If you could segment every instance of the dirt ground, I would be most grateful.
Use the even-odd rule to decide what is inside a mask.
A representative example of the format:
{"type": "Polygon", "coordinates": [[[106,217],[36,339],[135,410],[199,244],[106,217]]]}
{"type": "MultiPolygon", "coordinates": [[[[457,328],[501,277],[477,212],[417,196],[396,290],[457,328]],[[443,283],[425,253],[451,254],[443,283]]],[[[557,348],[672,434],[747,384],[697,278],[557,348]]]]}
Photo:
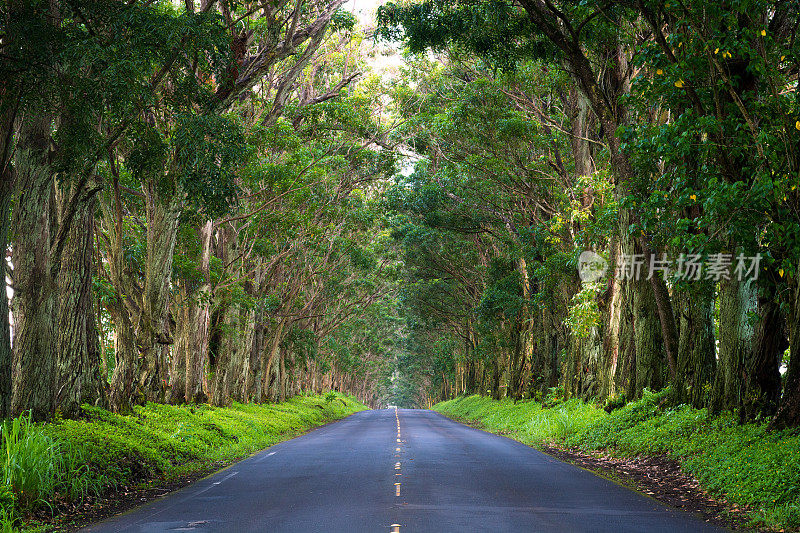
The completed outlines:
{"type": "Polygon", "coordinates": [[[614,457],[601,452],[588,453],[573,449],[564,449],[551,446],[543,446],[540,450],[559,459],[600,474],[674,507],[700,516],[706,521],[736,530],[748,530],[746,514],[748,509],[714,498],[703,490],[695,478],[682,471],[678,462],[665,456],[640,456],[629,458],[614,457]]]}

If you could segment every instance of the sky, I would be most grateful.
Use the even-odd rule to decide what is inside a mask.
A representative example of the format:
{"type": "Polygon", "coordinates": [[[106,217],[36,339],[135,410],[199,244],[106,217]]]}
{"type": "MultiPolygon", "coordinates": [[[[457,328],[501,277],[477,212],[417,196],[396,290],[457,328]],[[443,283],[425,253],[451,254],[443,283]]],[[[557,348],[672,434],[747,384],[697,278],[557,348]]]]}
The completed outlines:
{"type": "Polygon", "coordinates": [[[360,22],[365,25],[372,25],[374,22],[374,17],[377,7],[389,0],[348,0],[345,5],[347,9],[353,12],[358,17],[360,22]]]}

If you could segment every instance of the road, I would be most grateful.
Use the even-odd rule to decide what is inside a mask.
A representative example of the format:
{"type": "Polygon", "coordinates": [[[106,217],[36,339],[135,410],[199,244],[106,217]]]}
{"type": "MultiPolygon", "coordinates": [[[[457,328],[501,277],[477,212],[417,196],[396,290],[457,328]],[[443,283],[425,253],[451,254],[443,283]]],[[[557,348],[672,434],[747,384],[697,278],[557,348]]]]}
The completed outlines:
{"type": "Polygon", "coordinates": [[[168,496],[83,530],[87,532],[285,532],[414,532],[704,532],[721,531],[688,514],[670,509],[654,500],[516,442],[459,424],[431,411],[388,409],[362,412],[274,446],[168,496]]]}

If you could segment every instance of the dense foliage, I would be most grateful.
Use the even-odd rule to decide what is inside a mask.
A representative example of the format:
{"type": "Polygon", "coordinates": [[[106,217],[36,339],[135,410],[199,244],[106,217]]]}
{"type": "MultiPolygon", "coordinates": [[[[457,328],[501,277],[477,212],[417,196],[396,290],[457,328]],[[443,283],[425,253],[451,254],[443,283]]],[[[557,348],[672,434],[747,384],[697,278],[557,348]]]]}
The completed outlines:
{"type": "Polygon", "coordinates": [[[391,368],[388,357],[396,321],[392,245],[377,207],[384,181],[396,171],[396,153],[387,137],[392,124],[380,119],[385,90],[365,62],[372,47],[341,0],[278,2],[255,6],[250,2],[150,2],[14,0],[0,6],[0,122],[1,154],[0,245],[10,250],[11,320],[0,298],[0,415],[28,414],[36,420],[81,416],[84,402],[124,414],[147,402],[228,404],[282,400],[302,390],[342,390],[375,405],[391,368]]]}
{"type": "Polygon", "coordinates": [[[774,429],[800,423],[800,361],[790,355],[800,350],[797,225],[800,176],[800,106],[798,87],[798,3],[749,0],[718,2],[557,2],[481,0],[452,2],[428,1],[385,4],[379,11],[380,34],[408,43],[410,67],[395,101],[409,118],[402,128],[419,159],[412,174],[398,179],[385,196],[395,237],[402,246],[405,276],[400,295],[408,325],[406,380],[419,388],[418,403],[427,404],[463,393],[491,394],[494,398],[538,398],[556,386],[569,398],[635,398],[671,384],[671,402],[719,412],[735,411],[740,421],[770,419],[774,429]]]}
{"type": "MultiPolygon", "coordinates": [[[[611,407],[646,399],[645,391],[664,390],[664,404],[683,417],[706,409],[726,425],[733,420],[782,448],[787,428],[800,426],[800,65],[800,1],[430,0],[388,2],[377,11],[377,29],[362,27],[342,0],[187,0],[183,1],[9,0],[0,3],[0,248],[6,249],[7,298],[0,298],[0,417],[35,421],[129,415],[157,404],[231,405],[281,401],[304,391],[349,393],[368,405],[429,406],[462,394],[479,393],[500,400],[589,399],[611,407]],[[402,67],[385,68],[381,46],[405,45],[402,67]]],[[[41,486],[64,484],[56,441],[44,433],[30,442],[52,466],[41,486]]],[[[555,426],[599,427],[595,414],[564,406],[555,426]]],[[[144,463],[161,469],[176,452],[164,448],[144,463]]],[[[16,483],[7,473],[0,497],[13,499],[16,483]]],[[[22,435],[11,422],[2,435],[22,435]]]]}

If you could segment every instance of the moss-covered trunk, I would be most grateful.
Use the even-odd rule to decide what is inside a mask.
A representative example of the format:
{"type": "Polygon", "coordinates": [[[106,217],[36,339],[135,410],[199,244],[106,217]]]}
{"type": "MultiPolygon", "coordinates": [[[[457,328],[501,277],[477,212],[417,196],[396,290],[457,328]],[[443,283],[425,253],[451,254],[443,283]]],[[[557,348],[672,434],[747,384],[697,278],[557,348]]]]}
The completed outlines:
{"type": "Polygon", "coordinates": [[[716,352],[713,320],[714,302],[714,287],[710,282],[698,281],[677,296],[676,300],[679,311],[679,336],[676,379],[673,385],[673,393],[676,403],[686,403],[698,408],[706,406],[708,402],[716,364],[716,352]]]}
{"type": "Polygon", "coordinates": [[[756,311],[756,295],[754,283],[750,280],[740,281],[733,279],[722,281],[719,286],[719,347],[718,364],[712,391],[710,407],[713,413],[725,410],[732,410],[741,406],[744,399],[744,375],[747,363],[752,357],[754,329],[749,316],[756,311]]]}
{"type": "MultiPolygon", "coordinates": [[[[251,341],[248,354],[249,360],[247,367],[247,374],[245,378],[244,391],[244,401],[259,401],[261,396],[262,376],[262,353],[264,348],[265,330],[264,319],[259,312],[252,310],[252,332],[251,341]]],[[[258,264],[255,269],[254,279],[252,289],[252,295],[256,298],[261,294],[264,275],[262,265],[258,264]]]]}
{"type": "Polygon", "coordinates": [[[535,324],[533,314],[531,310],[531,290],[527,262],[523,257],[519,257],[516,262],[516,269],[520,277],[520,284],[522,292],[522,305],[520,313],[519,328],[520,358],[519,365],[519,383],[517,391],[518,397],[522,397],[532,388],[531,371],[535,353],[534,332],[535,324]]]}
{"type": "Polygon", "coordinates": [[[612,239],[611,246],[611,271],[608,275],[608,280],[605,290],[601,293],[599,303],[601,315],[602,339],[602,365],[599,372],[598,394],[600,398],[607,398],[617,392],[617,376],[621,346],[621,332],[623,303],[622,298],[622,280],[615,274],[615,266],[619,258],[619,248],[617,239],[612,239]]]}
{"type": "Polygon", "coordinates": [[[147,226],[142,311],[137,338],[142,360],[139,376],[139,385],[143,397],[152,401],[163,401],[165,394],[165,384],[167,373],[163,359],[164,350],[158,345],[172,344],[174,339],[169,327],[168,312],[170,300],[170,282],[183,194],[180,189],[167,193],[160,190],[162,186],[157,178],[146,182],[144,189],[147,226]]]}
{"type": "Polygon", "coordinates": [[[211,319],[211,307],[212,299],[210,277],[210,267],[213,226],[213,222],[208,219],[198,231],[198,236],[201,242],[201,254],[200,263],[201,281],[195,296],[190,303],[189,318],[191,323],[185,325],[185,333],[188,338],[187,344],[190,348],[186,355],[185,396],[187,402],[194,403],[202,403],[208,399],[208,389],[206,381],[206,372],[209,361],[209,350],[211,319]]]}
{"type": "Polygon", "coordinates": [[[168,403],[175,405],[185,403],[186,381],[186,365],[188,353],[190,349],[190,340],[186,330],[190,317],[190,300],[193,296],[190,286],[185,281],[180,283],[178,293],[172,304],[171,313],[177,323],[175,338],[175,342],[171,347],[169,371],[169,387],[166,398],[168,403]]]}
{"type": "MultiPolygon", "coordinates": [[[[632,398],[639,398],[645,388],[652,390],[659,390],[667,384],[666,360],[662,332],[662,325],[654,292],[651,284],[647,279],[647,266],[643,265],[641,270],[626,270],[625,290],[622,297],[627,300],[622,306],[629,310],[631,323],[625,333],[632,336],[632,346],[621,339],[621,345],[627,349],[622,353],[626,357],[635,356],[635,362],[627,361],[627,371],[634,370],[633,374],[628,381],[627,394],[632,398]],[[629,353],[632,347],[633,354],[629,353]]],[[[621,209],[619,215],[619,227],[620,251],[629,262],[634,256],[645,257],[645,252],[640,242],[629,235],[629,228],[636,218],[629,209],[621,209]]]]}
{"type": "Polygon", "coordinates": [[[634,281],[632,285],[635,291],[633,295],[634,319],[634,341],[636,356],[636,379],[632,397],[636,398],[640,397],[644,389],[659,390],[667,384],[666,366],[662,334],[655,299],[649,286],[646,282],[634,281]]]}
{"type": "Polygon", "coordinates": [[[130,321],[130,317],[124,303],[120,301],[110,309],[114,325],[115,337],[115,365],[110,384],[109,399],[110,406],[115,412],[122,413],[130,412],[134,393],[134,384],[138,369],[138,351],[136,347],[133,326],[130,321]]]}

